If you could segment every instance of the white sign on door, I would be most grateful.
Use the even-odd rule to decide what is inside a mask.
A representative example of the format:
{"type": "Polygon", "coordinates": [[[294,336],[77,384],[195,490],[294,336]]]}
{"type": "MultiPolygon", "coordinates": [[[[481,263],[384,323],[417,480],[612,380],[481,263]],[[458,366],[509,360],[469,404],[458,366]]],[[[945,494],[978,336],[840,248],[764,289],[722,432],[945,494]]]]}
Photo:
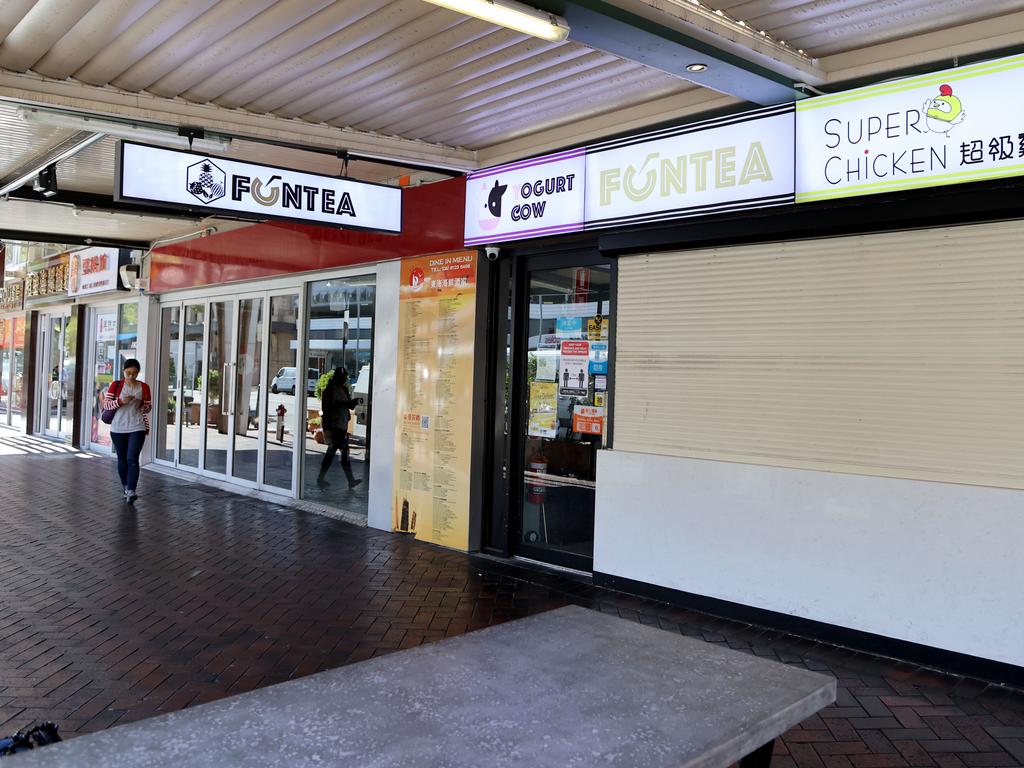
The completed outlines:
{"type": "Polygon", "coordinates": [[[801,101],[796,105],[797,165],[797,202],[807,202],[983,180],[1024,174],[1024,104],[1018,95],[1024,68],[1024,56],[1015,56],[801,101]]]}

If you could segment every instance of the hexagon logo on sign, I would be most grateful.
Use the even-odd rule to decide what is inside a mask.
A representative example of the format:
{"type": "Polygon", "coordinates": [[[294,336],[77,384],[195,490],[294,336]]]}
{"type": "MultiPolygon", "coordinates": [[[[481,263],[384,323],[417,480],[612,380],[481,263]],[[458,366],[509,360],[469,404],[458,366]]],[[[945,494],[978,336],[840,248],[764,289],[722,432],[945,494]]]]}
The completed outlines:
{"type": "Polygon", "coordinates": [[[210,160],[207,159],[192,165],[188,166],[186,183],[188,192],[206,205],[225,196],[226,186],[226,173],[210,160]]]}

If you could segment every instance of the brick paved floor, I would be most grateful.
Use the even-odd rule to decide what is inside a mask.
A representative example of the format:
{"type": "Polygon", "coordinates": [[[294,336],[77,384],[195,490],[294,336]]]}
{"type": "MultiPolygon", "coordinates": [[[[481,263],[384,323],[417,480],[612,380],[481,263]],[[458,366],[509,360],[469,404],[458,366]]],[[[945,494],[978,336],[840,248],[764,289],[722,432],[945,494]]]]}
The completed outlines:
{"type": "Polygon", "coordinates": [[[36,719],[56,719],[65,735],[82,734],[454,635],[572,602],[786,663],[834,674],[840,682],[838,703],[787,734],[777,747],[774,766],[820,768],[907,766],[1024,766],[1024,694],[595,588],[585,580],[528,569],[515,564],[469,556],[147,472],[141,482],[142,497],[133,511],[119,502],[110,459],[81,457],[69,450],[0,429],[0,735],[36,719]]]}

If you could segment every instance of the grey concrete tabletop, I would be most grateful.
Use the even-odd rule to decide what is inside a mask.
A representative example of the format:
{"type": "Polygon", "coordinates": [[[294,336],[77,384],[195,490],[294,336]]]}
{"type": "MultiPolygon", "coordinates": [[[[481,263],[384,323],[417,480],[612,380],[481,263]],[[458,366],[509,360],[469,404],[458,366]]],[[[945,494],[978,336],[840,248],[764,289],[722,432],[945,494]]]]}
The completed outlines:
{"type": "Polygon", "coordinates": [[[453,638],[67,741],[8,758],[11,768],[46,766],[105,768],[231,768],[237,766],[307,768],[316,766],[487,768],[591,768],[665,768],[728,766],[835,700],[835,679],[578,607],[571,606],[453,638]]]}

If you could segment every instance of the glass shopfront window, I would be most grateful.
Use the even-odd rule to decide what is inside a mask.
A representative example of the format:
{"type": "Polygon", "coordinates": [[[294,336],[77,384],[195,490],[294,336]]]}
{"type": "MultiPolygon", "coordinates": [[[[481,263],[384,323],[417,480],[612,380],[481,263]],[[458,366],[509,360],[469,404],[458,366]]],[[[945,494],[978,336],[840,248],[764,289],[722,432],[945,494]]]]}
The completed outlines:
{"type": "Polygon", "coordinates": [[[102,403],[105,392],[118,375],[118,360],[116,352],[118,328],[118,315],[116,306],[97,308],[91,312],[93,320],[93,340],[92,347],[93,383],[91,429],[91,443],[110,447],[110,427],[101,421],[100,416],[103,408],[102,403]]]}
{"type": "Polygon", "coordinates": [[[11,376],[12,360],[10,335],[11,336],[12,321],[0,318],[0,425],[9,423],[11,391],[12,385],[11,376]]]}
{"type": "Polygon", "coordinates": [[[368,506],[369,428],[371,409],[371,378],[376,290],[376,277],[370,275],[351,278],[342,278],[313,282],[308,287],[307,369],[310,380],[315,379],[307,405],[303,496],[349,512],[366,515],[368,506]],[[354,488],[343,471],[340,453],[324,468],[325,457],[329,450],[322,424],[322,392],[334,370],[339,367],[347,368],[349,376],[349,391],[352,399],[362,398],[362,402],[352,410],[347,432],[352,475],[358,483],[354,488]]]}
{"type": "Polygon", "coordinates": [[[155,458],[178,467],[257,488],[294,493],[296,439],[304,422],[299,419],[302,385],[296,386],[295,363],[298,357],[299,293],[292,290],[277,292],[255,292],[247,296],[205,299],[163,305],[161,309],[161,340],[156,409],[159,415],[155,458]]]}
{"type": "MultiPolygon", "coordinates": [[[[138,302],[131,303],[90,306],[87,314],[88,326],[86,337],[86,361],[89,367],[86,378],[85,404],[87,409],[84,414],[91,444],[97,447],[111,447],[110,428],[100,418],[103,408],[103,397],[112,382],[122,378],[124,363],[127,359],[138,358],[138,302]]],[[[146,381],[146,371],[141,378],[146,381]]]]}
{"type": "Polygon", "coordinates": [[[26,323],[24,317],[15,317],[10,319],[0,319],[0,424],[4,424],[21,430],[25,429],[26,394],[25,389],[25,349],[26,323]]]}

